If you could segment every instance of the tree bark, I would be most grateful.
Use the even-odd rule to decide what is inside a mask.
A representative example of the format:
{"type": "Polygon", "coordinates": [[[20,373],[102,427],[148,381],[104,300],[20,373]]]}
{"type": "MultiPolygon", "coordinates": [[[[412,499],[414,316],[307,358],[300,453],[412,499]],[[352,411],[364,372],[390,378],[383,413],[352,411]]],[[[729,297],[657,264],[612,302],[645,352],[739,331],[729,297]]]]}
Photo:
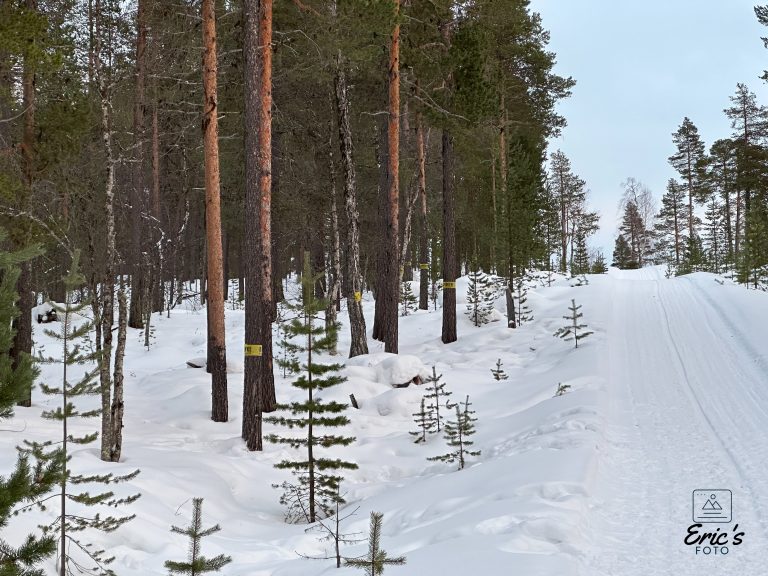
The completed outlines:
{"type": "Polygon", "coordinates": [[[122,281],[118,293],[118,330],[115,356],[113,382],[113,394],[110,412],[111,433],[110,438],[111,443],[110,450],[110,462],[120,462],[122,447],[122,435],[124,408],[124,361],[127,333],[127,318],[128,314],[126,293],[122,281]]]}
{"type": "Polygon", "coordinates": [[[398,353],[398,312],[400,255],[398,250],[399,244],[399,152],[400,98],[399,43],[400,29],[399,19],[400,13],[400,0],[394,0],[395,17],[397,18],[391,37],[389,66],[388,153],[388,187],[384,252],[385,250],[383,282],[378,297],[383,299],[382,332],[386,352],[398,353]]]}
{"type": "Polygon", "coordinates": [[[146,42],[147,35],[146,18],[146,8],[147,0],[138,0],[137,5],[136,70],[136,80],[134,101],[133,124],[134,161],[132,168],[132,188],[130,217],[131,239],[131,296],[129,320],[129,327],[140,329],[144,327],[144,313],[146,284],[143,251],[143,232],[142,213],[144,206],[144,159],[143,144],[145,124],[145,110],[146,42]]]}
{"type": "Polygon", "coordinates": [[[263,450],[262,413],[276,410],[273,368],[271,322],[272,312],[271,173],[272,55],[272,0],[244,0],[245,124],[246,217],[245,304],[246,305],[244,399],[242,435],[249,450],[263,450]]]}
{"type": "Polygon", "coordinates": [[[339,56],[334,82],[335,86],[335,97],[338,123],[340,151],[344,181],[344,195],[347,229],[346,284],[345,288],[351,335],[349,358],[368,353],[368,347],[366,333],[366,325],[362,307],[362,278],[360,268],[359,225],[359,216],[357,202],[355,166],[353,160],[352,134],[350,120],[350,105],[345,76],[339,56]]]}
{"type": "Polygon", "coordinates": [[[208,368],[212,377],[212,419],[217,422],[226,422],[228,418],[228,404],[223,286],[219,159],[218,143],[217,100],[217,67],[216,28],[214,0],[202,0],[203,66],[204,114],[202,124],[204,145],[206,217],[207,263],[208,349],[208,368]]]}
{"type": "MultiPolygon", "coordinates": [[[[388,170],[388,147],[384,145],[383,138],[384,127],[382,122],[382,128],[375,124],[374,131],[375,149],[378,178],[377,203],[379,216],[377,230],[378,240],[381,245],[386,246],[387,236],[387,219],[385,215],[388,209],[387,202],[388,181],[389,177],[388,170]]],[[[375,311],[372,337],[376,340],[383,342],[385,333],[384,324],[386,300],[383,295],[386,288],[386,261],[387,253],[386,249],[378,249],[376,253],[376,273],[374,289],[375,303],[375,311]]]]}
{"type": "Polygon", "coordinates": [[[456,242],[455,235],[455,206],[453,174],[453,147],[452,138],[447,130],[443,130],[442,139],[443,213],[443,299],[442,342],[447,344],[457,340],[456,311],[456,293],[455,282],[457,274],[456,242]]]}
{"type": "Polygon", "coordinates": [[[426,186],[426,165],[423,120],[422,114],[418,112],[416,118],[416,144],[418,171],[418,185],[420,201],[420,225],[421,229],[419,251],[420,284],[419,303],[419,309],[428,310],[429,270],[429,239],[426,186]]]}

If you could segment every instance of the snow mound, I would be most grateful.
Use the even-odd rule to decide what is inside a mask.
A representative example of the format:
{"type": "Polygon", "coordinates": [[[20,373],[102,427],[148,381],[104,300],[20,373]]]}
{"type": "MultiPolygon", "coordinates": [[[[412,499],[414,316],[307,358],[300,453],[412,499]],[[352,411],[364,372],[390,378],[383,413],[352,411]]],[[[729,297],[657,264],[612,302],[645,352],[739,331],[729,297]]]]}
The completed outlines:
{"type": "Polygon", "coordinates": [[[384,353],[376,353],[354,357],[346,362],[347,367],[354,367],[348,373],[367,378],[376,382],[393,386],[407,385],[416,379],[422,380],[429,375],[429,371],[419,357],[412,355],[384,353]]]}

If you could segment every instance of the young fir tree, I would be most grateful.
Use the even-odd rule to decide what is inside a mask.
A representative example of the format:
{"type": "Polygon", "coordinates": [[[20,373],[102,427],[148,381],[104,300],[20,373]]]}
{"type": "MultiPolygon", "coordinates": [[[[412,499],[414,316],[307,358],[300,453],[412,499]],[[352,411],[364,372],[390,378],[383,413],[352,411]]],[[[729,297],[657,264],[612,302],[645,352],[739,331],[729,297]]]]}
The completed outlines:
{"type": "Polygon", "coordinates": [[[385,566],[392,565],[404,565],[406,562],[406,557],[401,557],[389,558],[384,550],[381,549],[380,541],[382,528],[383,514],[376,512],[371,512],[370,523],[369,550],[366,557],[350,559],[345,559],[345,565],[363,569],[365,572],[366,576],[380,576],[384,571],[385,566]]]}
{"type": "Polygon", "coordinates": [[[197,576],[211,572],[217,572],[232,561],[231,557],[222,554],[210,559],[201,554],[201,543],[202,539],[222,530],[218,524],[206,529],[202,529],[202,498],[193,498],[193,514],[191,524],[185,528],[180,528],[176,526],[171,526],[171,531],[177,534],[186,535],[189,539],[188,557],[186,562],[167,561],[163,564],[170,574],[176,574],[188,576],[197,576]]]}
{"type": "Polygon", "coordinates": [[[469,283],[467,297],[467,314],[475,326],[478,327],[489,322],[491,313],[493,309],[496,296],[495,285],[483,271],[475,271],[468,274],[469,283]]]}
{"type": "Polygon", "coordinates": [[[580,305],[576,305],[574,299],[571,299],[572,304],[569,308],[571,314],[562,317],[570,322],[569,324],[557,330],[554,334],[554,336],[562,338],[567,341],[574,340],[576,349],[578,346],[578,342],[582,339],[594,333],[591,331],[585,331],[588,325],[579,323],[579,319],[583,317],[583,313],[578,311],[583,307],[580,305]]]}
{"type": "Polygon", "coordinates": [[[558,383],[558,386],[555,393],[555,397],[564,395],[571,387],[571,385],[567,384],[558,383]]]}
{"type": "MultiPolygon", "coordinates": [[[[28,353],[21,355],[15,365],[10,353],[13,343],[14,331],[11,324],[18,315],[16,286],[20,271],[18,265],[34,256],[37,251],[32,249],[11,253],[0,251],[0,420],[11,417],[16,402],[28,396],[34,380],[38,373],[28,353]]],[[[15,468],[8,477],[0,476],[0,532],[18,534],[18,529],[8,528],[10,520],[17,512],[20,506],[28,507],[39,501],[60,482],[63,464],[60,452],[46,462],[38,461],[33,467],[30,463],[28,454],[23,454],[18,457],[15,468]]],[[[0,573],[4,576],[36,576],[44,573],[35,567],[56,551],[56,541],[53,536],[26,535],[17,548],[0,537],[0,573]]],[[[0,244],[5,242],[6,234],[0,229],[0,244]]]]}
{"type": "Polygon", "coordinates": [[[579,230],[576,234],[576,245],[574,253],[573,260],[571,267],[571,272],[572,276],[590,273],[589,253],[587,248],[586,235],[579,230]]]}
{"type": "Polygon", "coordinates": [[[503,364],[500,358],[497,360],[495,369],[491,369],[492,374],[495,380],[499,381],[500,380],[504,380],[508,379],[508,375],[505,372],[502,367],[503,364]]]}
{"type": "Polygon", "coordinates": [[[401,316],[407,316],[416,310],[418,306],[418,300],[414,294],[412,288],[410,280],[401,283],[400,299],[401,305],[401,316]]]}
{"type": "Polygon", "coordinates": [[[682,260],[687,239],[687,217],[685,209],[686,194],[682,186],[674,179],[669,179],[667,186],[667,191],[662,197],[660,210],[656,217],[656,221],[654,233],[658,249],[661,253],[657,254],[656,262],[671,264],[678,266],[682,260]]]}
{"type": "Polygon", "coordinates": [[[432,375],[425,379],[425,383],[427,384],[425,396],[429,402],[426,409],[433,414],[435,425],[434,432],[440,432],[442,423],[444,419],[440,412],[440,407],[444,398],[446,408],[449,404],[448,397],[453,393],[445,390],[446,383],[441,383],[442,374],[437,375],[435,366],[433,366],[432,375]]]}
{"type": "Polygon", "coordinates": [[[429,461],[457,462],[461,471],[465,466],[467,457],[480,455],[480,450],[474,451],[469,448],[474,443],[468,438],[475,434],[474,423],[478,420],[472,416],[475,412],[469,409],[471,404],[467,395],[465,402],[448,406],[455,409],[456,413],[456,420],[447,422],[445,426],[445,436],[448,446],[452,447],[454,450],[444,455],[428,458],[429,461]]]}
{"type": "Polygon", "coordinates": [[[335,502],[335,511],[332,517],[326,521],[320,520],[314,525],[305,531],[319,531],[325,533],[319,540],[332,542],[334,546],[333,555],[326,554],[323,556],[309,556],[302,554],[298,554],[304,558],[322,560],[335,559],[337,568],[341,567],[343,558],[341,551],[341,544],[357,544],[365,539],[358,537],[363,533],[359,532],[342,532],[341,523],[347,520],[356,514],[360,507],[357,507],[351,511],[342,514],[341,503],[343,499],[339,491],[339,496],[335,502]]]}
{"type": "Polygon", "coordinates": [[[417,431],[409,432],[409,434],[415,437],[414,443],[425,443],[427,439],[427,435],[433,432],[436,425],[436,422],[433,411],[426,408],[425,405],[426,400],[423,396],[420,403],[420,410],[416,413],[412,414],[417,427],[417,431]]]}
{"type": "Polygon", "coordinates": [[[138,470],[126,475],[105,474],[75,475],[69,465],[72,454],[69,445],[85,445],[97,440],[97,433],[74,437],[69,427],[71,420],[77,418],[92,418],[100,415],[100,409],[80,411],[73,402],[79,398],[98,395],[100,391],[97,376],[96,353],[87,350],[87,340],[93,324],[79,314],[91,306],[86,298],[75,304],[75,290],[85,282],[78,269],[79,253],[73,256],[70,272],[64,277],[65,303],[54,307],[61,322],[60,333],[46,328],[45,333],[62,344],[62,359],[40,358],[41,362],[62,364],[62,377],[60,386],[40,385],[44,394],[60,397],[60,406],[53,410],[44,411],[42,417],[61,423],[61,442],[27,443],[34,455],[44,461],[64,460],[64,468],[57,497],[60,502],[59,516],[51,525],[42,527],[46,535],[52,535],[59,541],[59,568],[61,576],[69,574],[74,570],[82,570],[86,561],[90,561],[91,566],[86,568],[93,574],[113,575],[108,566],[114,558],[105,556],[105,551],[97,549],[73,535],[89,529],[112,532],[136,516],[132,515],[118,517],[104,516],[99,512],[87,516],[87,509],[93,507],[100,509],[120,507],[134,501],[141,495],[118,496],[112,490],[93,494],[87,490],[73,491],[74,487],[118,484],[132,479],[138,474],[138,470]],[[70,381],[70,371],[74,366],[94,364],[76,382],[70,381]],[[55,444],[60,447],[48,453],[44,451],[55,444]]]}
{"type": "Polygon", "coordinates": [[[604,255],[600,252],[598,252],[591,267],[591,274],[602,274],[606,273],[608,269],[607,266],[604,255]]]}
{"type": "Polygon", "coordinates": [[[278,308],[277,329],[278,345],[280,352],[276,360],[277,365],[282,371],[283,378],[294,375],[300,370],[297,352],[298,348],[291,340],[286,331],[287,321],[285,314],[284,306],[280,305],[278,308]]]}
{"type": "Polygon", "coordinates": [[[303,520],[312,524],[321,517],[329,516],[339,496],[339,483],[343,478],[332,471],[357,469],[354,463],[317,454],[317,449],[350,445],[356,438],[325,431],[347,426],[350,419],[344,414],[349,405],[333,401],[324,401],[320,395],[324,391],[343,382],[345,378],[338,374],[343,365],[318,363],[317,356],[323,353],[329,353],[335,342],[338,326],[325,326],[319,317],[327,305],[314,295],[316,277],[312,276],[307,252],[302,277],[302,298],[300,303],[287,305],[298,316],[290,321],[285,328],[287,336],[295,341],[303,340],[304,344],[296,344],[295,351],[304,356],[302,364],[296,362],[293,367],[301,375],[291,385],[306,393],[306,399],[278,405],[279,410],[289,412],[291,416],[272,416],[264,420],[269,423],[306,431],[304,436],[280,436],[273,434],[266,437],[269,442],[289,445],[293,448],[307,451],[300,460],[284,460],[276,464],[276,468],[292,470],[298,478],[298,485],[283,484],[284,492],[280,501],[289,507],[288,519],[294,521],[303,520]]]}
{"type": "Polygon", "coordinates": [[[701,240],[698,235],[687,238],[687,245],[680,264],[677,268],[676,275],[683,275],[703,270],[705,258],[701,240]]]}
{"type": "Polygon", "coordinates": [[[638,266],[637,262],[632,258],[632,253],[629,244],[624,236],[620,233],[615,242],[615,246],[613,254],[613,266],[622,269],[636,269],[638,266]]]}
{"type": "Polygon", "coordinates": [[[520,276],[516,281],[516,290],[513,295],[515,306],[515,314],[518,328],[523,323],[533,320],[533,316],[530,307],[527,303],[528,293],[528,288],[524,277],[520,276]]]}

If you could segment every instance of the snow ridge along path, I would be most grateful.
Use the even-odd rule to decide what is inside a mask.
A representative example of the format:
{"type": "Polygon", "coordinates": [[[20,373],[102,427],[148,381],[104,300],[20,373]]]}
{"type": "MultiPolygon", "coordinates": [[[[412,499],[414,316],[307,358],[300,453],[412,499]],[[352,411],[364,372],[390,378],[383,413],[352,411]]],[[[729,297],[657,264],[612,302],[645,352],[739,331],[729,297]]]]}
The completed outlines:
{"type": "Polygon", "coordinates": [[[707,273],[667,279],[659,267],[629,272],[614,271],[603,285],[605,301],[611,306],[605,359],[601,368],[608,376],[608,388],[603,399],[606,418],[606,443],[595,488],[595,513],[591,518],[593,546],[585,574],[628,576],[654,574],[686,575],[703,574],[733,575],[762,574],[768,554],[768,476],[765,465],[768,460],[768,373],[765,369],[768,335],[768,295],[713,281],[715,277],[707,273]],[[733,523],[707,524],[699,531],[730,532],[728,554],[696,552],[696,546],[683,543],[693,515],[693,490],[728,489],[733,493],[733,523]],[[735,524],[744,535],[742,545],[732,545],[735,524]]]}

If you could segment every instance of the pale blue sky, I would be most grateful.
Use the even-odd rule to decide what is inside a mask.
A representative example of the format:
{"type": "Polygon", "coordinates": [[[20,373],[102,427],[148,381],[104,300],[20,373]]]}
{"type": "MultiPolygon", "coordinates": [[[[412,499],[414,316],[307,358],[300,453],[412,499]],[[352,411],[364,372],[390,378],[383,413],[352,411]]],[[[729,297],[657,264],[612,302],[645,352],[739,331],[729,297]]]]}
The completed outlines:
{"type": "Polygon", "coordinates": [[[722,112],[739,82],[746,83],[762,103],[768,104],[768,86],[758,78],[768,66],[768,53],[759,37],[768,35],[768,29],[758,24],[753,11],[754,0],[531,0],[532,9],[541,14],[545,28],[551,31],[550,48],[557,53],[556,71],[577,81],[571,97],[560,104],[559,109],[569,122],[561,138],[551,143],[551,150],[559,148],[571,158],[575,172],[585,179],[591,192],[591,206],[601,212],[601,232],[590,242],[595,247],[603,246],[608,259],[612,253],[622,181],[631,175],[649,185],[658,203],[669,178],[675,175],[666,158],[674,152],[671,136],[686,115],[697,125],[707,148],[717,139],[731,134],[730,123],[722,112]]]}

